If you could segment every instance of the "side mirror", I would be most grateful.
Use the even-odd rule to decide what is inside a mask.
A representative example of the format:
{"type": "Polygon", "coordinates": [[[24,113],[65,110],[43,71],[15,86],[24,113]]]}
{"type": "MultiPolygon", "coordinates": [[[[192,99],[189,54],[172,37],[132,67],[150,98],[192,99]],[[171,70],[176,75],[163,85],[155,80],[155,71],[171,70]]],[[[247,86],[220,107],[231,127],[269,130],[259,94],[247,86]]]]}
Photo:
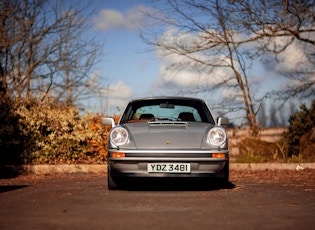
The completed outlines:
{"type": "Polygon", "coordinates": [[[102,118],[102,124],[105,125],[109,125],[113,127],[115,127],[115,123],[113,118],[109,118],[105,117],[107,118],[102,118]]]}
{"type": "Polygon", "coordinates": [[[218,116],[217,121],[218,126],[222,126],[227,127],[229,124],[229,119],[226,117],[219,117],[218,116]]]}

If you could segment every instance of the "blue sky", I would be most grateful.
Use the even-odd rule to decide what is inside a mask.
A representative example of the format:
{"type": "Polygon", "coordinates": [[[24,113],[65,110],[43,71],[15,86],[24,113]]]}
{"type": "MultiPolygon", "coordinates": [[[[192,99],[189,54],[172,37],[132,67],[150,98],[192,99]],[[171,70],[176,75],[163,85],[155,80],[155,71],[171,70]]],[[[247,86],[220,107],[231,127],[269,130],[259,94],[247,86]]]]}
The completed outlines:
{"type": "MultiPolygon", "coordinates": [[[[153,83],[158,76],[159,70],[159,62],[153,52],[149,52],[148,47],[140,38],[139,31],[135,25],[137,22],[141,23],[141,19],[137,18],[133,7],[139,5],[141,1],[132,0],[130,1],[103,1],[102,7],[94,19],[96,32],[100,41],[104,43],[103,51],[104,53],[98,66],[98,70],[105,80],[110,92],[108,98],[110,106],[107,109],[109,113],[117,113],[117,107],[122,109],[130,98],[140,97],[152,95],[151,88],[153,83]]],[[[89,109],[96,111],[100,111],[100,105],[97,98],[89,105],[89,109]]]]}
{"type": "MultiPolygon", "coordinates": [[[[118,114],[122,110],[129,99],[137,97],[160,95],[170,95],[175,93],[179,90],[188,92],[182,96],[196,96],[189,94],[189,88],[192,84],[191,78],[192,73],[182,71],[175,76],[165,71],[165,67],[173,61],[179,61],[173,56],[165,58],[158,57],[157,52],[152,51],[148,52],[149,47],[140,39],[138,27],[144,24],[143,18],[139,17],[134,7],[141,7],[149,9],[151,5],[144,5],[144,0],[103,0],[99,9],[94,18],[94,22],[95,26],[94,30],[98,39],[104,43],[103,50],[104,54],[101,58],[101,62],[97,65],[97,70],[103,79],[104,89],[104,95],[100,98],[95,98],[86,105],[86,108],[95,112],[101,112],[109,114],[118,114]],[[167,91],[166,82],[171,83],[173,91],[167,91]],[[173,89],[177,87],[177,91],[173,89]]],[[[264,92],[283,87],[283,80],[278,76],[274,70],[268,69],[259,62],[257,66],[253,69],[251,74],[256,76],[250,80],[256,85],[253,89],[256,93],[264,94],[264,92]]],[[[293,65],[298,56],[303,55],[296,47],[292,46],[288,53],[283,54],[284,62],[272,67],[276,69],[283,69],[288,68],[293,65]]],[[[207,101],[223,95],[213,95],[210,93],[198,95],[207,101]]],[[[196,84],[204,84],[204,79],[201,75],[196,84]]],[[[232,92],[223,92],[227,95],[232,92]]]]}

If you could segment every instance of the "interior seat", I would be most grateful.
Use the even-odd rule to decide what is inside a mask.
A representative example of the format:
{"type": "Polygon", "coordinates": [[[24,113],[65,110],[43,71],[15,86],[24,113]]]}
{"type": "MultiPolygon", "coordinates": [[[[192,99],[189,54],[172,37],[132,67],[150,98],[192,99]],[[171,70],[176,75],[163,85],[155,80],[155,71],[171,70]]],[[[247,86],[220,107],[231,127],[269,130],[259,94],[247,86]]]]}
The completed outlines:
{"type": "Polygon", "coordinates": [[[181,112],[178,117],[179,120],[184,121],[195,121],[195,119],[193,113],[189,112],[181,112]]]}
{"type": "Polygon", "coordinates": [[[153,114],[145,113],[143,114],[141,114],[139,120],[153,120],[154,119],[154,115],[153,114]]]}

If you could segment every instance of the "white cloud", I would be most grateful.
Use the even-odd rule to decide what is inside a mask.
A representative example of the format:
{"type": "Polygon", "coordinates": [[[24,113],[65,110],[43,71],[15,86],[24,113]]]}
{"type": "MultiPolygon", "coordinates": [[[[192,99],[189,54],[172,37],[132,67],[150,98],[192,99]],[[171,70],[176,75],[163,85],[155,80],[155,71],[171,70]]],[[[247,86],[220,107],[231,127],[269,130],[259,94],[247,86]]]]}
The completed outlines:
{"type": "Polygon", "coordinates": [[[243,100],[240,90],[237,88],[224,88],[221,93],[221,95],[223,99],[228,101],[231,100],[235,101],[242,102],[243,100]]]}
{"type": "Polygon", "coordinates": [[[100,11],[99,15],[95,18],[94,19],[95,26],[97,30],[102,31],[114,29],[119,29],[136,30],[140,28],[148,26],[148,22],[145,18],[144,13],[147,12],[151,11],[151,9],[140,5],[123,12],[123,13],[116,10],[108,9],[104,9],[100,11]]]}
{"type": "MultiPolygon", "coordinates": [[[[301,47],[299,46],[297,42],[293,42],[292,44],[288,46],[285,50],[278,55],[279,62],[277,62],[275,67],[275,71],[294,71],[298,69],[299,67],[303,66],[303,64],[307,62],[307,58],[305,54],[305,50],[301,47]]],[[[288,43],[287,39],[282,38],[278,38],[276,42],[279,46],[283,46],[288,43]]]]}
{"type": "Polygon", "coordinates": [[[295,39],[291,44],[291,38],[279,37],[275,37],[270,44],[270,49],[275,47],[279,50],[286,48],[275,57],[272,53],[265,56],[263,60],[263,65],[265,73],[262,80],[265,85],[269,84],[268,85],[268,90],[284,90],[288,88],[296,88],[309,83],[314,82],[315,76],[314,71],[314,67],[313,63],[308,60],[309,57],[307,57],[308,53],[313,52],[313,47],[306,44],[295,39]],[[302,73],[305,72],[305,74],[296,74],[298,73],[302,73]],[[291,76],[288,78],[283,76],[291,76]]]}
{"type": "MultiPolygon", "coordinates": [[[[204,66],[194,63],[193,65],[191,60],[184,56],[175,54],[160,47],[157,51],[157,56],[160,61],[160,69],[158,78],[154,84],[154,86],[162,88],[165,91],[169,89],[173,91],[183,91],[184,87],[187,91],[204,87],[212,87],[219,83],[231,78],[235,79],[229,82],[237,85],[236,81],[230,68],[225,68],[221,67],[215,68],[211,71],[204,66]],[[182,65],[178,68],[174,68],[178,63],[182,65]]],[[[284,51],[278,54],[278,62],[274,62],[274,56],[268,59],[269,63],[263,63],[258,60],[251,62],[254,64],[253,69],[248,71],[255,71],[249,72],[249,83],[253,85],[262,84],[259,90],[263,89],[268,92],[278,87],[280,83],[285,79],[280,78],[279,72],[293,72],[298,70],[302,70],[306,68],[314,68],[306,65],[309,61],[305,53],[305,47],[302,47],[298,42],[294,42],[287,47],[284,51]],[[269,78],[273,85],[266,85],[267,78],[269,78]]],[[[200,37],[206,38],[200,34],[180,33],[175,28],[169,28],[160,38],[162,43],[168,43],[172,46],[180,45],[180,46],[193,49],[197,45],[201,43],[200,37]]],[[[204,52],[193,53],[193,58],[212,64],[221,65],[228,64],[229,60],[224,56],[218,56],[210,51],[206,53],[204,52]]],[[[235,90],[230,89],[222,91],[222,96],[227,99],[239,96],[235,90]]],[[[274,38],[278,47],[282,47],[286,45],[288,41],[284,38],[274,38]]],[[[252,43],[243,47],[249,49],[258,44],[252,43]]],[[[315,77],[314,75],[309,77],[315,77]]]]}
{"type": "Polygon", "coordinates": [[[228,73],[223,70],[225,69],[219,68],[214,69],[211,73],[201,71],[195,66],[189,66],[190,60],[184,57],[174,54],[166,56],[162,59],[160,70],[161,80],[165,82],[171,83],[180,87],[189,87],[194,88],[204,86],[212,86],[217,84],[228,77],[228,73]],[[187,63],[186,68],[184,68],[173,70],[169,68],[172,65],[178,63],[187,63]]]}
{"type": "Polygon", "coordinates": [[[94,19],[95,25],[97,30],[104,30],[115,29],[124,28],[125,26],[125,19],[123,15],[119,12],[115,10],[106,9],[102,9],[104,10],[101,10],[99,15],[98,17],[94,19]]]}
{"type": "MultiPolygon", "coordinates": [[[[157,56],[160,61],[159,79],[155,82],[161,87],[168,85],[179,88],[186,87],[191,89],[209,86],[209,87],[214,86],[221,82],[229,79],[232,75],[231,69],[225,68],[212,68],[194,61],[187,57],[172,53],[170,55],[169,51],[162,48],[157,49],[157,56]],[[173,67],[180,64],[179,68],[173,67]]],[[[162,42],[174,45],[177,43],[187,47],[193,47],[196,43],[197,38],[198,40],[198,35],[188,34],[189,33],[179,34],[175,29],[169,28],[161,37],[162,42]]],[[[214,64],[223,64],[227,61],[225,57],[214,55],[206,54],[202,52],[191,54],[194,59],[214,64]]]]}
{"type": "Polygon", "coordinates": [[[110,84],[108,88],[104,89],[105,96],[108,92],[108,96],[106,96],[107,99],[108,100],[106,104],[107,108],[106,109],[109,115],[110,114],[118,114],[125,107],[127,103],[134,95],[134,94],[131,88],[122,81],[120,81],[113,84],[111,86],[110,84]]]}
{"type": "Polygon", "coordinates": [[[107,116],[111,116],[115,114],[120,114],[127,104],[129,100],[133,98],[134,96],[132,89],[122,81],[118,81],[118,82],[111,84],[109,84],[103,88],[97,96],[91,99],[87,100],[85,106],[87,109],[96,113],[102,113],[102,114],[107,116]]]}
{"type": "Polygon", "coordinates": [[[118,81],[118,82],[114,84],[109,86],[107,90],[108,90],[110,97],[114,98],[123,99],[129,98],[133,96],[133,92],[131,88],[122,81],[118,81]]]}

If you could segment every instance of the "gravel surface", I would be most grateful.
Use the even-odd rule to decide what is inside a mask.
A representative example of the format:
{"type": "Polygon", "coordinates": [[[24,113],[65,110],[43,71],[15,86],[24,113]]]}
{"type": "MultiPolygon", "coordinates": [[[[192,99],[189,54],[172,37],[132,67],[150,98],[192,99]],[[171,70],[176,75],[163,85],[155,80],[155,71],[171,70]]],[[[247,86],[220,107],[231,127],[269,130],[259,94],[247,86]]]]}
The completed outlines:
{"type": "Polygon", "coordinates": [[[105,229],[196,229],[207,229],[211,228],[228,229],[314,229],[315,197],[315,169],[293,170],[267,170],[230,170],[230,188],[219,188],[214,186],[201,189],[186,185],[183,189],[177,187],[152,189],[148,187],[137,189],[111,191],[107,189],[106,173],[56,173],[19,175],[3,178],[4,174],[0,174],[0,202],[0,229],[105,229]]]}
{"type": "MultiPolygon", "coordinates": [[[[299,187],[307,191],[315,191],[315,169],[306,169],[302,170],[259,170],[255,171],[251,170],[230,170],[230,181],[232,184],[236,184],[239,182],[246,181],[256,183],[274,183],[281,184],[285,187],[286,186],[290,186],[299,187]]],[[[106,178],[106,175],[97,173],[73,173],[67,174],[55,173],[57,174],[36,175],[34,174],[20,175],[13,177],[8,176],[0,178],[0,186],[15,185],[28,185],[39,182],[40,180],[51,179],[59,177],[79,177],[83,179],[90,178],[102,177],[106,178]]]]}

